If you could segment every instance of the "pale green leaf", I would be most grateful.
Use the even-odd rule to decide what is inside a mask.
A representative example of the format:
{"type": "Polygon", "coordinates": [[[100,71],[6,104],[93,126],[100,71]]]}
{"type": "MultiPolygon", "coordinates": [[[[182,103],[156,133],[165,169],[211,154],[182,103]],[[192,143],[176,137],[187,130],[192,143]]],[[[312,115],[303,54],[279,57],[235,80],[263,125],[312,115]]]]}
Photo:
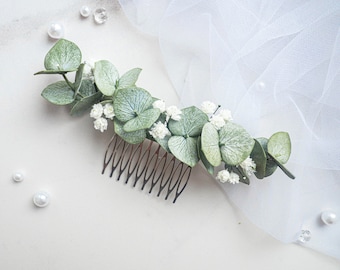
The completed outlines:
{"type": "Polygon", "coordinates": [[[60,39],[49,51],[45,57],[44,63],[46,70],[59,71],[73,71],[77,70],[81,62],[82,55],[80,50],[76,44],[70,41],[64,39],[60,39]]]}
{"type": "Polygon", "coordinates": [[[185,137],[189,136],[192,137],[199,136],[201,133],[204,124],[208,122],[208,116],[195,106],[193,106],[186,108],[182,109],[181,119],[179,121],[171,120],[169,122],[168,127],[172,134],[180,136],[185,136],[185,137]]]}
{"type": "Polygon", "coordinates": [[[58,105],[64,105],[71,104],[74,100],[74,92],[65,81],[60,81],[49,85],[45,88],[41,94],[44,98],[53,104],[58,105]]]}
{"type": "Polygon", "coordinates": [[[227,164],[232,165],[237,165],[247,158],[250,154],[252,150],[254,145],[254,141],[244,128],[236,124],[231,122],[227,122],[219,131],[220,142],[220,147],[222,156],[222,160],[227,164]]]}
{"type": "Polygon", "coordinates": [[[106,60],[102,60],[95,63],[94,72],[94,74],[95,82],[98,88],[104,95],[108,96],[112,96],[116,88],[116,83],[119,77],[119,76],[118,72],[116,68],[113,64],[106,60]]]}
{"type": "Polygon", "coordinates": [[[93,105],[99,102],[102,96],[102,92],[98,92],[94,94],[93,95],[82,98],[74,104],[71,110],[70,114],[73,116],[79,115],[90,109],[93,105]]]}
{"type": "Polygon", "coordinates": [[[159,117],[160,113],[160,110],[156,108],[152,108],[142,112],[136,117],[126,122],[123,127],[124,131],[129,132],[138,130],[143,129],[149,129],[155,122],[159,117]]]}
{"type": "Polygon", "coordinates": [[[173,136],[169,139],[168,144],[169,148],[172,154],[179,160],[191,167],[193,167],[197,164],[198,160],[197,145],[197,138],[190,138],[192,137],[185,138],[181,136],[173,136]]]}
{"type": "Polygon", "coordinates": [[[129,87],[134,86],[137,81],[137,80],[142,69],[138,68],[135,68],[128,71],[124,74],[121,77],[118,81],[118,87],[116,88],[122,89],[120,88],[125,88],[129,87]]]}
{"type": "Polygon", "coordinates": [[[115,114],[118,119],[123,122],[126,122],[134,118],[140,114],[151,106],[153,101],[152,97],[145,89],[134,87],[123,89],[118,90],[113,103],[115,114]]]}
{"type": "Polygon", "coordinates": [[[115,133],[121,137],[122,139],[128,143],[133,144],[137,144],[143,142],[146,137],[146,131],[144,130],[139,130],[132,132],[125,132],[123,129],[123,123],[121,122],[115,118],[114,119],[114,129],[115,133]]]}
{"type": "Polygon", "coordinates": [[[278,161],[282,164],[285,164],[288,160],[290,156],[291,150],[291,143],[289,135],[287,132],[277,132],[270,137],[268,141],[267,148],[268,146],[268,153],[269,153],[278,161]]]}
{"type": "Polygon", "coordinates": [[[91,96],[96,93],[96,89],[93,81],[89,79],[85,79],[84,81],[83,79],[79,90],[79,94],[83,97],[91,96]]]}
{"type": "Polygon", "coordinates": [[[201,143],[201,137],[198,137],[197,142],[197,146],[198,156],[199,158],[202,162],[207,171],[212,175],[214,174],[214,166],[210,164],[210,163],[205,156],[202,150],[201,143]]]}
{"type": "Polygon", "coordinates": [[[214,166],[219,166],[221,162],[221,155],[219,145],[219,136],[218,132],[210,122],[207,122],[203,127],[201,137],[201,149],[209,163],[214,166]]]}
{"type": "Polygon", "coordinates": [[[252,158],[256,165],[256,172],[254,173],[257,178],[259,179],[263,179],[265,176],[266,171],[267,159],[266,154],[261,144],[255,138],[255,143],[252,151],[250,155],[251,159],[252,158]]]}
{"type": "Polygon", "coordinates": [[[77,94],[81,86],[82,82],[83,72],[84,68],[84,64],[80,64],[76,73],[74,85],[73,83],[73,89],[74,89],[77,94]]]}

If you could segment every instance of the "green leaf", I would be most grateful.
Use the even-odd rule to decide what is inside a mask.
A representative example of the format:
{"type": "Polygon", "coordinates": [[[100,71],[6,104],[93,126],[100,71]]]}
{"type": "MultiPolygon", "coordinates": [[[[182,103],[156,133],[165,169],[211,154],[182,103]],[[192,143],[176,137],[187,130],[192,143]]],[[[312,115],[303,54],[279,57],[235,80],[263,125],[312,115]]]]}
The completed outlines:
{"type": "Polygon", "coordinates": [[[169,139],[168,144],[169,148],[172,154],[179,160],[191,167],[193,167],[197,164],[198,160],[197,145],[197,138],[190,138],[192,137],[185,138],[181,136],[173,136],[169,139]]]}
{"type": "Polygon", "coordinates": [[[276,163],[272,160],[268,159],[266,165],[265,173],[265,177],[267,177],[271,175],[276,171],[277,167],[276,163]]]}
{"type": "Polygon", "coordinates": [[[76,44],[70,41],[64,39],[60,39],[49,51],[45,57],[44,63],[46,70],[61,71],[74,71],[78,68],[81,63],[82,54],[80,50],[76,44]]]}
{"type": "Polygon", "coordinates": [[[222,160],[226,163],[230,165],[237,165],[247,158],[250,154],[252,150],[254,145],[254,141],[244,128],[236,124],[231,122],[227,122],[219,131],[220,143],[220,147],[222,156],[222,160]]]}
{"type": "Polygon", "coordinates": [[[291,150],[291,143],[289,135],[287,132],[277,132],[270,137],[268,141],[267,148],[268,146],[268,153],[269,153],[278,161],[282,164],[285,164],[288,160],[290,156],[291,150]]]}
{"type": "Polygon", "coordinates": [[[210,122],[207,122],[203,127],[201,137],[201,149],[204,154],[205,157],[210,164],[214,166],[219,166],[221,162],[221,155],[219,145],[219,136],[218,132],[210,122]]]}
{"type": "Polygon", "coordinates": [[[65,81],[60,81],[49,85],[45,88],[41,94],[44,98],[53,104],[58,105],[64,105],[71,104],[74,100],[74,92],[68,85],[65,81]]]}
{"type": "Polygon", "coordinates": [[[254,147],[250,155],[251,159],[252,158],[256,165],[256,172],[254,173],[257,178],[259,179],[263,179],[265,176],[266,171],[267,159],[266,154],[263,148],[259,142],[255,139],[254,141],[255,141],[254,147]]]}
{"type": "MultiPolygon", "coordinates": [[[[48,70],[44,70],[42,71],[41,71],[34,73],[34,75],[47,74],[65,74],[69,71],[62,71],[48,70]]],[[[73,69],[72,71],[74,71],[73,69]]]]}
{"type": "Polygon", "coordinates": [[[130,87],[132,88],[120,89],[115,97],[113,105],[116,117],[122,122],[126,122],[134,118],[140,114],[151,106],[153,100],[151,95],[144,89],[135,87],[130,87]]]}
{"type": "Polygon", "coordinates": [[[155,122],[159,117],[160,113],[160,110],[156,108],[152,108],[142,112],[136,117],[126,122],[123,127],[124,131],[129,132],[130,132],[142,129],[149,129],[155,122]]]}
{"type": "Polygon", "coordinates": [[[96,92],[95,94],[82,98],[78,101],[73,106],[70,113],[73,117],[74,116],[80,115],[89,109],[95,104],[99,102],[102,96],[102,93],[100,92],[96,92]]]}
{"type": "Polygon", "coordinates": [[[116,119],[116,116],[114,119],[114,130],[116,134],[120,136],[123,140],[131,144],[137,144],[143,142],[146,137],[146,131],[144,130],[140,130],[132,132],[125,132],[123,129],[123,123],[116,119]]]}
{"type": "Polygon", "coordinates": [[[210,163],[205,156],[202,150],[201,141],[201,137],[198,137],[197,142],[198,156],[199,158],[202,162],[204,166],[208,172],[209,174],[213,175],[214,173],[214,166],[210,164],[210,163]]]}
{"type": "Polygon", "coordinates": [[[168,126],[168,127],[172,134],[180,136],[190,137],[199,136],[205,123],[207,123],[209,119],[208,116],[195,106],[193,106],[186,108],[182,109],[181,119],[178,121],[172,120],[170,119],[168,126]]]}
{"type": "Polygon", "coordinates": [[[75,80],[74,85],[73,83],[73,87],[74,89],[76,94],[77,94],[81,86],[82,82],[83,72],[84,68],[84,64],[80,64],[76,73],[75,80]]]}
{"type": "Polygon", "coordinates": [[[118,81],[118,89],[130,87],[135,85],[135,83],[136,83],[140,73],[143,70],[139,68],[135,68],[128,71],[124,74],[121,77],[118,81]]]}
{"type": "Polygon", "coordinates": [[[113,64],[106,60],[102,60],[95,63],[94,72],[94,74],[95,82],[98,88],[104,95],[108,96],[112,96],[116,88],[116,83],[119,77],[119,76],[118,72],[116,68],[113,64]]]}
{"type": "Polygon", "coordinates": [[[86,97],[91,96],[96,93],[96,89],[93,81],[89,79],[84,79],[86,80],[82,80],[81,87],[80,85],[79,93],[82,97],[86,97]]]}

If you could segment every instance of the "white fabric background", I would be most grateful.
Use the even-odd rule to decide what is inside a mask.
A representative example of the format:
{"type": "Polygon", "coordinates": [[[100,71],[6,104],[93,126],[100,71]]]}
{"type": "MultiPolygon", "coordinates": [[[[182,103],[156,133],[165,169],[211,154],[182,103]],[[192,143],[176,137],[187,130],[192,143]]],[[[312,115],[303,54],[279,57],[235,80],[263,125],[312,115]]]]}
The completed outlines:
{"type": "Polygon", "coordinates": [[[340,80],[340,2],[336,1],[238,0],[208,0],[148,0],[142,1],[120,0],[125,12],[132,22],[142,31],[158,37],[163,59],[169,75],[183,105],[198,105],[205,100],[210,100],[232,110],[235,121],[241,124],[255,137],[268,137],[274,132],[283,130],[290,133],[293,145],[291,158],[287,166],[296,176],[296,180],[292,181],[278,171],[271,178],[261,181],[253,179],[250,187],[242,185],[223,185],[224,190],[232,200],[255,224],[283,242],[295,242],[301,229],[309,229],[312,234],[312,240],[304,245],[340,259],[340,222],[329,227],[320,222],[320,215],[322,211],[329,209],[340,215],[340,80]]]}

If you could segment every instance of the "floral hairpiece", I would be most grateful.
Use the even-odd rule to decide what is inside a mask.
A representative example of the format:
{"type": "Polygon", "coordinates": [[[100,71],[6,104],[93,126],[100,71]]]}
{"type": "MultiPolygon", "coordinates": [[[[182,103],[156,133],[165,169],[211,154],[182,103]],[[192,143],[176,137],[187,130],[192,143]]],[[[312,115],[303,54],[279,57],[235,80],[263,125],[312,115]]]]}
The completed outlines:
{"type": "Polygon", "coordinates": [[[34,74],[60,74],[64,80],[50,84],[42,92],[42,96],[51,103],[57,105],[71,105],[70,115],[78,115],[90,110],[90,117],[94,118],[94,128],[102,132],[108,129],[108,121],[113,121],[114,133],[130,144],[140,144],[146,139],[156,142],[166,151],[188,166],[193,167],[201,160],[207,171],[212,175],[217,171],[216,178],[223,183],[228,182],[233,184],[241,182],[249,185],[249,177],[253,174],[260,179],[270,176],[279,167],[289,178],[295,178],[283,165],[288,161],[291,150],[291,144],[289,134],[285,132],[277,132],[269,138],[252,138],[244,128],[232,121],[231,112],[209,101],[203,102],[200,109],[194,106],[180,109],[175,106],[166,106],[164,101],[154,97],[146,90],[136,86],[136,82],[142,69],[135,68],[120,76],[114,65],[106,60],[97,61],[92,68],[87,64],[82,62],[82,54],[77,45],[70,41],[61,38],[48,52],[44,61],[45,70],[34,74]],[[75,71],[75,78],[74,82],[69,81],[66,74],[75,71]]]}

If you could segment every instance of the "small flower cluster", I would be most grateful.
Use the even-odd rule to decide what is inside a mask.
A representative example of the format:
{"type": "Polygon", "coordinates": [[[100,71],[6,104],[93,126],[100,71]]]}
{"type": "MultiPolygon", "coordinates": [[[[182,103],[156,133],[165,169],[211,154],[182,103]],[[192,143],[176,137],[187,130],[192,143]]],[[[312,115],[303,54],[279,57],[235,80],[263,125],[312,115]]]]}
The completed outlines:
{"type": "Polygon", "coordinates": [[[97,103],[92,106],[92,109],[90,113],[90,117],[95,119],[94,124],[94,128],[103,132],[107,130],[108,124],[107,118],[108,119],[112,120],[115,115],[114,112],[113,105],[109,103],[107,103],[103,106],[101,103],[97,103]]]}
{"type": "Polygon", "coordinates": [[[233,172],[230,172],[226,169],[218,172],[216,177],[221,183],[225,183],[227,182],[232,184],[236,184],[239,183],[239,175],[233,172]]]}
{"type": "Polygon", "coordinates": [[[154,123],[149,132],[151,136],[152,136],[156,139],[163,139],[168,135],[172,135],[167,127],[167,122],[171,119],[177,121],[181,120],[181,115],[182,113],[180,109],[179,109],[175,106],[170,106],[166,108],[164,100],[157,100],[152,104],[153,108],[157,108],[162,112],[160,113],[165,113],[166,117],[166,122],[162,124],[161,120],[156,123],[154,123]]]}
{"type": "Polygon", "coordinates": [[[232,116],[230,110],[224,109],[219,109],[220,107],[210,101],[204,101],[201,105],[201,110],[205,113],[210,116],[209,120],[216,129],[219,130],[224,126],[227,121],[233,121],[232,116]]]}
{"type": "MultiPolygon", "coordinates": [[[[230,172],[226,169],[218,172],[216,178],[217,179],[222,183],[226,183],[227,182],[232,184],[236,184],[240,182],[239,175],[233,172],[230,172]]],[[[239,164],[239,165],[248,176],[251,176],[256,170],[256,165],[254,161],[249,157],[247,157],[243,162],[239,164]]]]}

